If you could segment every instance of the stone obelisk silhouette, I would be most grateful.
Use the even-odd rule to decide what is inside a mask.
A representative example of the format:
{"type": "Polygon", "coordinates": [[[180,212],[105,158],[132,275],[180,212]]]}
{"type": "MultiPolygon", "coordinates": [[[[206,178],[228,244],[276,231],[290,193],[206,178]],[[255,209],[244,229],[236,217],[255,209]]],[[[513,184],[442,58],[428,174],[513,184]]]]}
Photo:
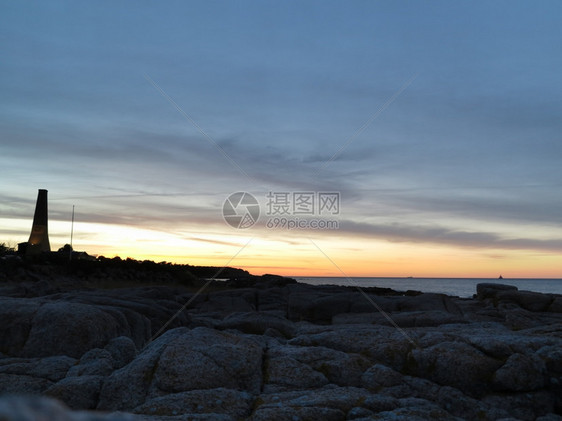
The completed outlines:
{"type": "Polygon", "coordinates": [[[41,252],[45,251],[50,252],[50,245],[48,235],[48,214],[47,195],[48,191],[44,189],[39,189],[38,194],[34,216],[32,230],[28,242],[29,243],[28,252],[41,252]]]}

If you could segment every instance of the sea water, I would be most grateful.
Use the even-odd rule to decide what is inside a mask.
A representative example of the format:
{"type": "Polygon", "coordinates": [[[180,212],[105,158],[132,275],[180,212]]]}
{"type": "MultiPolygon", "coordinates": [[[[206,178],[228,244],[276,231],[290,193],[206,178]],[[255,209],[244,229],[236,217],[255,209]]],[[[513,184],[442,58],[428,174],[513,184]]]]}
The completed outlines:
{"type": "Polygon", "coordinates": [[[448,295],[462,297],[472,297],[476,292],[476,286],[480,283],[496,283],[516,286],[520,290],[524,290],[545,293],[549,293],[562,294],[562,279],[498,279],[476,278],[392,278],[370,277],[358,277],[349,279],[341,277],[294,277],[299,282],[317,285],[342,285],[364,287],[379,287],[390,288],[397,291],[415,290],[425,292],[443,293],[448,295]]]}

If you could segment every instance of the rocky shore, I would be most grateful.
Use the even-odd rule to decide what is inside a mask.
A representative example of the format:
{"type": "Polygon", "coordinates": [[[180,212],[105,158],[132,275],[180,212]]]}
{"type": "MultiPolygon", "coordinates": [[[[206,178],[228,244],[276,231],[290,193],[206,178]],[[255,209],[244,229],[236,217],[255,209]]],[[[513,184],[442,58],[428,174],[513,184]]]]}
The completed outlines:
{"type": "Polygon", "coordinates": [[[46,269],[10,283],[13,272],[5,273],[0,289],[0,420],[361,420],[500,420],[562,420],[562,296],[522,291],[508,285],[480,284],[472,300],[437,294],[331,286],[312,286],[273,276],[247,277],[210,285],[197,295],[204,281],[162,286],[145,285],[98,289],[78,278],[67,277],[61,283],[46,269]]]}

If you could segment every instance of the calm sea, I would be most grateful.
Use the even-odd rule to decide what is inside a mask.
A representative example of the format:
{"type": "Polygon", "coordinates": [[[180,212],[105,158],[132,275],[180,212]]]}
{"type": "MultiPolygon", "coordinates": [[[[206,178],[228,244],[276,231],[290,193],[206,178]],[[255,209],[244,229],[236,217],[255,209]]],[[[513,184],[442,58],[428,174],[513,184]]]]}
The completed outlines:
{"type": "Polygon", "coordinates": [[[392,278],[366,277],[352,278],[353,282],[349,282],[346,278],[340,277],[295,277],[296,281],[316,285],[349,285],[363,287],[384,287],[391,288],[398,291],[415,290],[425,292],[443,293],[449,295],[463,297],[472,297],[476,292],[476,284],[485,282],[506,284],[516,286],[520,290],[525,290],[546,293],[551,293],[562,294],[562,279],[497,279],[475,278],[392,278]]]}

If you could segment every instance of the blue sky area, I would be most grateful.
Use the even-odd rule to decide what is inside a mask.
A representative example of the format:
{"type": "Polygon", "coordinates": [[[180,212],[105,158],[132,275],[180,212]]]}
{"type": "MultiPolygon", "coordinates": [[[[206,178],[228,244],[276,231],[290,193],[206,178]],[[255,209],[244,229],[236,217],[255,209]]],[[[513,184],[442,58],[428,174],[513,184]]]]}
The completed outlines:
{"type": "MultiPolygon", "coordinates": [[[[51,221],[67,221],[73,204],[80,222],[141,228],[162,232],[195,232],[203,242],[205,229],[226,240],[234,233],[221,217],[222,203],[231,192],[248,191],[263,199],[267,191],[340,191],[342,208],[339,232],[314,232],[314,237],[329,244],[405,244],[404,257],[413,252],[411,246],[435,245],[457,251],[479,248],[513,259],[509,252],[549,254],[548,275],[562,274],[562,265],[553,263],[562,253],[562,3],[555,1],[432,2],[418,1],[332,1],[46,2],[1,2],[0,7],[0,220],[0,241],[23,242],[30,233],[15,222],[31,219],[38,187],[49,189],[51,221]]],[[[304,233],[268,232],[256,226],[251,236],[299,240],[304,233]]],[[[104,246],[103,238],[94,245],[82,238],[83,248],[104,246]]],[[[336,247],[330,250],[336,256],[345,254],[336,247]]]]}

